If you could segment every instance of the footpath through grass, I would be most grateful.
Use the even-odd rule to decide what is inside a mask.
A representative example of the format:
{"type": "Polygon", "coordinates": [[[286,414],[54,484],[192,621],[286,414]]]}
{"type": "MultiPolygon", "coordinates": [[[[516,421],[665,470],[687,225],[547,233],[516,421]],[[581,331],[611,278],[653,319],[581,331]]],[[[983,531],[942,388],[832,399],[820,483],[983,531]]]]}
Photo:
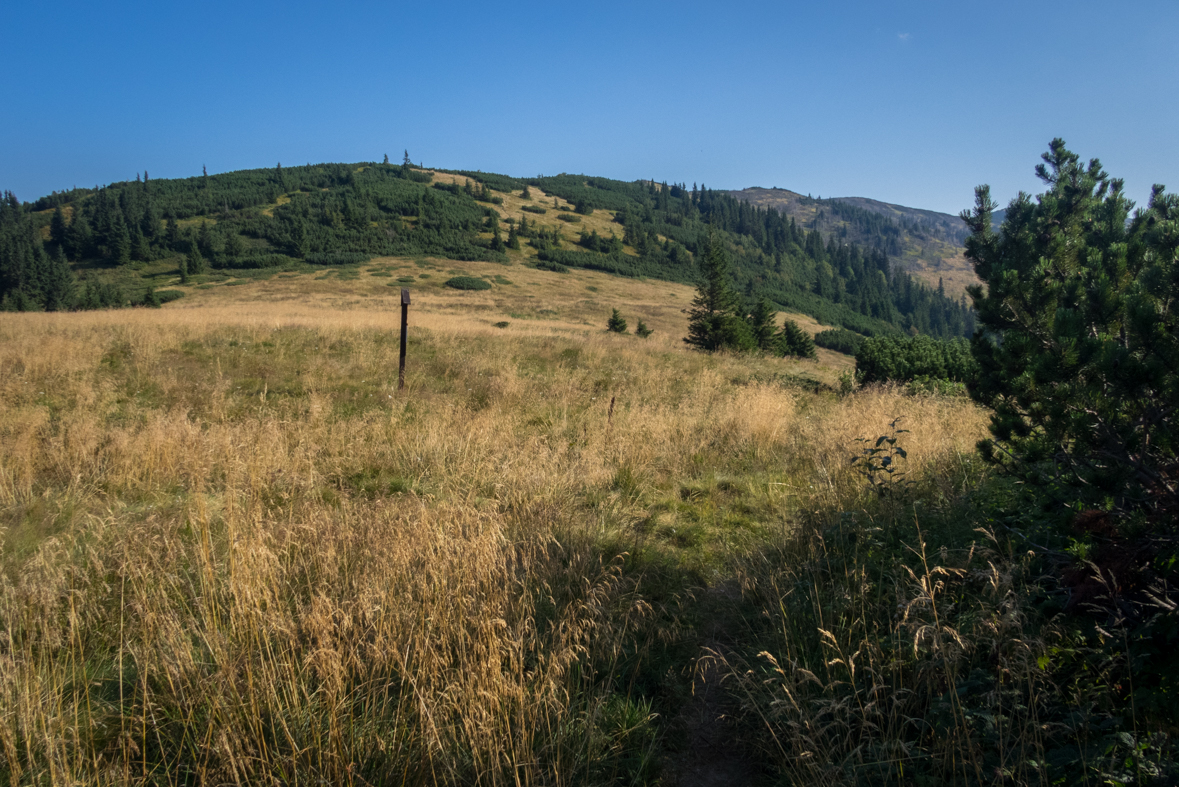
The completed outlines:
{"type": "Polygon", "coordinates": [[[1113,649],[1100,682],[1053,670],[1095,644],[1052,626],[1052,591],[1039,584],[1043,566],[994,519],[1011,494],[982,478],[972,450],[986,416],[966,401],[875,388],[844,397],[798,385],[782,360],[707,355],[603,331],[504,331],[482,321],[423,316],[412,337],[406,389],[396,391],[396,313],[256,303],[248,314],[213,306],[67,315],[0,315],[0,770],[11,783],[653,784],[758,783],[1047,783],[1063,747],[1075,746],[1078,777],[1095,785],[1130,745],[1138,773],[1158,762],[1160,710],[1142,707],[1123,725],[1112,686],[1126,670],[1113,649]],[[898,416],[907,428],[903,480],[875,488],[850,462],[898,416]]]}

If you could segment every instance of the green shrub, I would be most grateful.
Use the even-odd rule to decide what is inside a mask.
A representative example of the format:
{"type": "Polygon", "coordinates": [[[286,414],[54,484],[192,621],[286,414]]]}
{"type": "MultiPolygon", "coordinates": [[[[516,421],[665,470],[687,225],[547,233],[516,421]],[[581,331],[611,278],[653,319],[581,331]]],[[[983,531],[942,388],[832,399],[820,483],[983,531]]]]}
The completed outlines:
{"type": "Polygon", "coordinates": [[[487,290],[492,288],[491,284],[483,279],[466,276],[458,276],[448,280],[443,284],[447,287],[459,290],[487,290]]]}
{"type": "Polygon", "coordinates": [[[318,265],[348,265],[364,263],[371,259],[371,255],[357,252],[320,252],[307,254],[304,260],[308,263],[318,265]]]}
{"type": "Polygon", "coordinates": [[[580,223],[582,220],[581,216],[569,213],[561,213],[556,217],[560,220],[569,223],[580,223]]]}
{"type": "Polygon", "coordinates": [[[914,337],[874,337],[864,339],[856,356],[856,380],[862,384],[887,381],[906,382],[922,377],[965,383],[971,379],[977,367],[970,353],[970,345],[965,339],[941,340],[922,335],[914,337]]]}
{"type": "Polygon", "coordinates": [[[546,270],[559,273],[567,273],[571,270],[566,266],[557,262],[546,260],[538,260],[535,267],[539,270],[546,270]]]}
{"type": "Polygon", "coordinates": [[[185,296],[185,292],[178,290],[160,290],[154,292],[155,299],[162,305],[179,299],[185,296]]]}
{"type": "Polygon", "coordinates": [[[841,328],[835,328],[822,331],[813,336],[814,345],[853,356],[857,354],[864,337],[854,332],[841,328]]]}
{"type": "Polygon", "coordinates": [[[247,269],[284,267],[298,263],[300,261],[286,255],[274,253],[275,254],[259,254],[225,258],[218,261],[217,267],[221,269],[247,269]]]}
{"type": "Polygon", "coordinates": [[[533,205],[524,205],[521,209],[527,212],[542,215],[547,213],[547,209],[539,206],[533,205]]]}

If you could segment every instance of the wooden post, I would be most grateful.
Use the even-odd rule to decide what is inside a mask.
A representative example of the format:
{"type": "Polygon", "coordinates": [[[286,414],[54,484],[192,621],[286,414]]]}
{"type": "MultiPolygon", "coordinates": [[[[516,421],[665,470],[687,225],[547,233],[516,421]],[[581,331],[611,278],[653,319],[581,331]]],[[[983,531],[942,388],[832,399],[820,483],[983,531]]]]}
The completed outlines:
{"type": "Polygon", "coordinates": [[[401,288],[401,322],[400,345],[399,370],[399,379],[398,390],[403,389],[405,380],[405,365],[407,345],[407,334],[408,308],[410,304],[410,293],[408,289],[401,288]]]}

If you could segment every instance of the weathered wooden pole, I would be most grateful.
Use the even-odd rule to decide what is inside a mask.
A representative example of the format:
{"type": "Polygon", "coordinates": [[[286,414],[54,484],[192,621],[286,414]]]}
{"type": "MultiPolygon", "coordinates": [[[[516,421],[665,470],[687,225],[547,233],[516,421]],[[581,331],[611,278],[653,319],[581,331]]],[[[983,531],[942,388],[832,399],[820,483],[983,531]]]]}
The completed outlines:
{"type": "Polygon", "coordinates": [[[405,380],[405,367],[407,344],[407,336],[408,308],[410,304],[410,293],[408,289],[401,288],[401,322],[400,345],[399,370],[399,379],[398,390],[404,388],[405,380]]]}

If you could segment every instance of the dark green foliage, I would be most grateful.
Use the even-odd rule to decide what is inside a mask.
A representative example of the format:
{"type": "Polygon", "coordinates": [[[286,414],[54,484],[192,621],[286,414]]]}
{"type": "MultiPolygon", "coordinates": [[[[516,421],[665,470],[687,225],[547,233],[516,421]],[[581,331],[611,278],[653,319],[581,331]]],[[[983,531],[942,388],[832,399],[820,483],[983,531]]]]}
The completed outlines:
{"type": "Polygon", "coordinates": [[[637,324],[635,334],[642,338],[648,338],[654,331],[647,326],[644,321],[640,319],[637,324]]]}
{"type": "Polygon", "coordinates": [[[853,467],[876,493],[880,498],[896,498],[911,485],[905,478],[906,473],[901,468],[900,460],[907,459],[907,451],[898,442],[901,435],[911,431],[897,427],[902,418],[898,417],[889,423],[889,432],[873,440],[861,437],[855,440],[861,447],[858,455],[853,458],[851,463],[853,467]]]}
{"type": "Polygon", "coordinates": [[[521,206],[521,210],[539,215],[543,215],[547,213],[547,209],[539,206],[533,205],[525,205],[521,206]]]}
{"type": "Polygon", "coordinates": [[[41,239],[41,234],[28,211],[21,206],[10,191],[0,195],[0,309],[17,311],[58,310],[71,308],[74,304],[75,279],[60,245],[54,243],[52,253],[47,253],[41,239]]]}
{"type": "Polygon", "coordinates": [[[181,281],[187,281],[190,276],[202,274],[205,270],[205,262],[197,246],[194,243],[181,262],[180,269],[181,281]]]}
{"type": "Polygon", "coordinates": [[[579,238],[579,245],[590,251],[598,253],[617,256],[623,253],[623,242],[612,233],[608,239],[599,236],[596,230],[586,233],[583,229],[579,238]]]}
{"type": "Polygon", "coordinates": [[[535,267],[540,270],[545,270],[560,273],[567,273],[570,271],[569,267],[557,262],[545,259],[538,258],[538,260],[535,267]]]}
{"type": "Polygon", "coordinates": [[[345,265],[360,264],[368,261],[373,258],[371,255],[359,252],[324,252],[320,253],[311,253],[307,255],[305,259],[307,263],[318,265],[345,265]]]}
{"type": "Polygon", "coordinates": [[[914,337],[871,337],[863,340],[856,355],[856,377],[861,384],[891,381],[906,382],[919,378],[943,379],[958,382],[970,382],[976,371],[976,365],[971,355],[970,346],[966,339],[940,340],[921,335],[914,337]]]}
{"type": "Polygon", "coordinates": [[[791,356],[812,359],[816,357],[815,343],[810,335],[804,331],[792,320],[787,319],[781,330],[776,336],[778,350],[785,356],[791,356]]]}
{"type": "Polygon", "coordinates": [[[526,184],[523,180],[500,174],[478,171],[456,170],[458,171],[439,170],[464,176],[496,191],[507,193],[526,188],[526,184]]]}
{"type": "Polygon", "coordinates": [[[814,335],[813,340],[815,345],[853,356],[857,354],[864,337],[845,329],[836,328],[822,331],[814,335]]]}
{"type": "Polygon", "coordinates": [[[577,214],[586,215],[592,215],[594,208],[589,203],[587,199],[583,196],[576,201],[574,210],[577,214]]]}
{"type": "Polygon", "coordinates": [[[127,300],[120,289],[115,284],[95,282],[89,282],[81,289],[74,307],[81,310],[87,310],[113,308],[120,308],[127,305],[127,300]]]}
{"type": "Polygon", "coordinates": [[[1179,499],[1179,419],[1175,410],[1179,397],[1179,199],[1156,185],[1147,208],[1130,215],[1132,204],[1122,193],[1122,181],[1109,178],[1095,158],[1086,166],[1057,138],[1035,171],[1049,189],[1034,200],[1024,193],[1011,202],[998,233],[991,227],[993,204],[986,186],[977,189],[975,210],[962,214],[972,231],[965,252],[987,287],[971,288],[981,328],[972,345],[980,368],[971,395],[994,411],[991,423],[993,438],[980,446],[993,461],[1013,460],[1010,468],[1063,503],[1092,507],[1170,511],[1162,519],[1173,519],[1179,499]]]}
{"type": "Polygon", "coordinates": [[[160,290],[154,292],[155,299],[162,305],[179,299],[185,296],[185,292],[178,290],[160,290]]]}
{"type": "Polygon", "coordinates": [[[465,276],[459,276],[449,279],[444,283],[446,287],[461,290],[487,290],[492,288],[491,284],[483,279],[465,276]]]}
{"type": "Polygon", "coordinates": [[[580,223],[582,220],[580,216],[575,215],[568,213],[561,213],[556,217],[560,220],[569,223],[580,223]]]}
{"type": "Polygon", "coordinates": [[[238,257],[226,258],[219,261],[218,267],[222,269],[247,269],[270,268],[284,268],[299,264],[298,260],[283,254],[272,253],[270,254],[249,254],[238,257]]]}
{"type": "Polygon", "coordinates": [[[626,333],[628,328],[627,322],[620,313],[617,308],[614,308],[607,324],[607,331],[619,333],[626,333]]]}
{"type": "Polygon", "coordinates": [[[702,350],[711,351],[726,349],[744,351],[756,349],[757,344],[749,325],[740,315],[737,295],[733,292],[729,279],[729,258],[722,239],[716,232],[710,232],[705,253],[701,265],[701,281],[689,312],[689,335],[683,339],[688,344],[702,350]]]}
{"type": "Polygon", "coordinates": [[[755,307],[748,317],[749,326],[758,349],[765,351],[773,350],[775,346],[775,323],[776,311],[767,299],[762,296],[758,301],[755,307]]]}

